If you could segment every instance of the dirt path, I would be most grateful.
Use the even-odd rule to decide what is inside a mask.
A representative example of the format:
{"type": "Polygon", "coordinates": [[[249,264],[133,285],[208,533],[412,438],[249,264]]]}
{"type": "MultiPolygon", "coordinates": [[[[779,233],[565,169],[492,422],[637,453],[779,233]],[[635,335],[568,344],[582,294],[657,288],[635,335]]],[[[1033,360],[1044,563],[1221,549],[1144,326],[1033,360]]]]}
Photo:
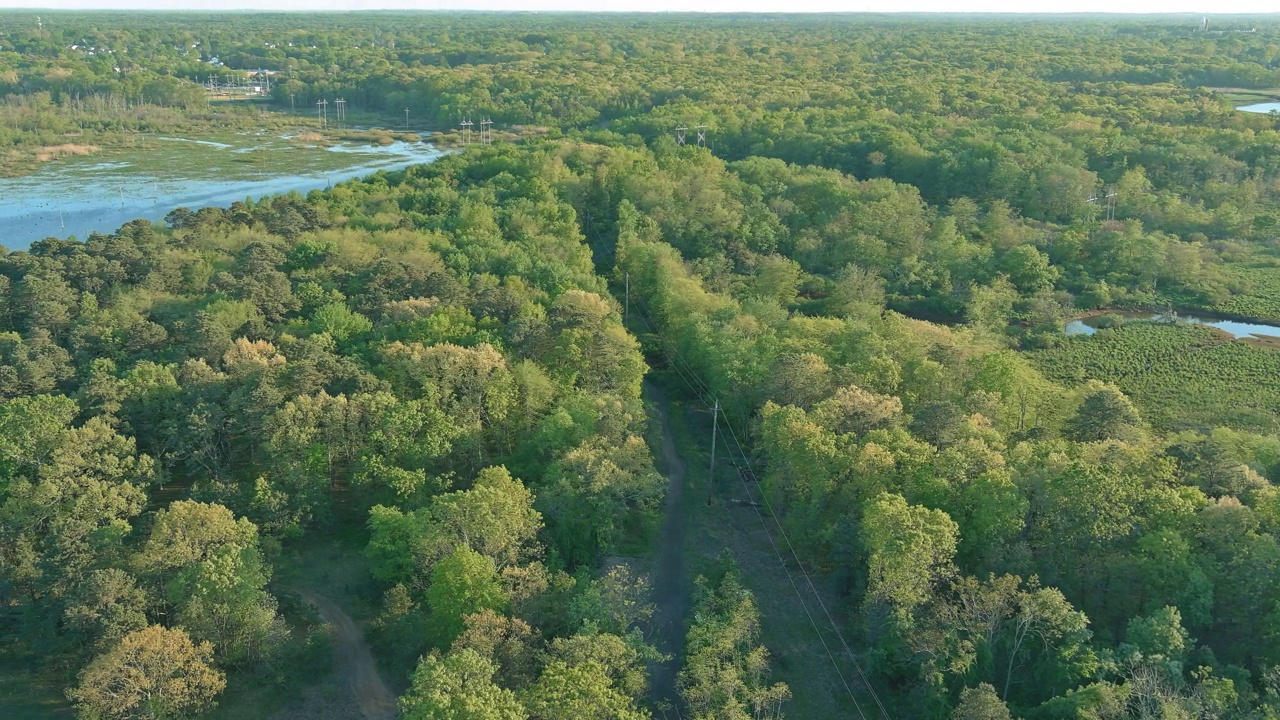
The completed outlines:
{"type": "Polygon", "coordinates": [[[689,587],[686,575],[684,550],[685,528],[684,495],[685,465],[675,448],[668,420],[668,401],[662,390],[652,383],[645,383],[645,392],[657,409],[661,421],[662,441],[661,449],[664,473],[669,481],[668,492],[657,563],[653,576],[653,602],[657,605],[654,617],[657,648],[672,659],[652,667],[653,694],[657,702],[679,707],[679,699],[675,685],[690,604],[689,587]]]}
{"type": "Polygon", "coordinates": [[[297,589],[298,594],[317,609],[322,619],[334,629],[336,643],[334,648],[339,678],[345,681],[366,720],[392,720],[398,716],[396,698],[390,691],[379,674],[375,660],[361,630],[350,617],[331,601],[309,590],[297,589]]]}

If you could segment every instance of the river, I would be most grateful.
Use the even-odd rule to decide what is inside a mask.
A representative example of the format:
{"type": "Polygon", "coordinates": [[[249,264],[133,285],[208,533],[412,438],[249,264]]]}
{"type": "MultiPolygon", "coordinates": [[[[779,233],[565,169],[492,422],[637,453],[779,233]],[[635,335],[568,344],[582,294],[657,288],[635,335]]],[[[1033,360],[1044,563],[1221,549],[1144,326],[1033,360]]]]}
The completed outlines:
{"type": "Polygon", "coordinates": [[[1235,108],[1241,111],[1247,112],[1266,114],[1272,112],[1280,112],[1280,102],[1271,102],[1267,103],[1259,103],[1235,108]]]}
{"type": "MultiPolygon", "coordinates": [[[[1280,337],[1280,326],[1256,322],[1252,322],[1179,314],[1176,319],[1180,322],[1204,325],[1222,330],[1237,339],[1264,337],[1280,337]]],[[[1072,320],[1065,325],[1064,332],[1068,335],[1092,335],[1098,331],[1097,325],[1104,316],[1097,316],[1088,318],[1072,320]]],[[[1144,312],[1126,312],[1111,312],[1109,315],[1119,315],[1127,321],[1147,321],[1168,318],[1164,313],[1144,312]]]]}
{"type": "Polygon", "coordinates": [[[443,153],[428,143],[399,141],[384,145],[341,143],[326,147],[258,133],[241,133],[207,139],[193,139],[152,136],[140,139],[138,146],[87,157],[68,158],[44,164],[38,171],[22,177],[0,179],[0,245],[12,250],[26,248],[37,239],[75,235],[83,240],[91,232],[110,233],[137,217],[159,222],[176,207],[226,206],[236,201],[295,191],[304,193],[381,170],[397,170],[438,159],[443,153]]]}

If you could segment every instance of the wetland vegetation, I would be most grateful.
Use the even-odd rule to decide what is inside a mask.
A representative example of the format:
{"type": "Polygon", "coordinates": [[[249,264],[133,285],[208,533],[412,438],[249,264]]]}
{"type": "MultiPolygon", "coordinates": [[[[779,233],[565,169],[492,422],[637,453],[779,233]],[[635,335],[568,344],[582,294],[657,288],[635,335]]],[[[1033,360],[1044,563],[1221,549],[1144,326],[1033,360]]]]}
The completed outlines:
{"type": "Polygon", "coordinates": [[[73,235],[85,239],[93,232],[109,232],[136,218],[159,223],[177,207],[223,206],[249,198],[294,192],[305,193],[380,171],[394,171],[436,159],[442,152],[414,136],[372,131],[347,131],[329,134],[310,132],[274,136],[261,131],[204,135],[198,139],[164,136],[133,136],[128,146],[113,147],[92,156],[56,160],[20,178],[0,178],[0,244],[17,250],[45,237],[73,235]]]}

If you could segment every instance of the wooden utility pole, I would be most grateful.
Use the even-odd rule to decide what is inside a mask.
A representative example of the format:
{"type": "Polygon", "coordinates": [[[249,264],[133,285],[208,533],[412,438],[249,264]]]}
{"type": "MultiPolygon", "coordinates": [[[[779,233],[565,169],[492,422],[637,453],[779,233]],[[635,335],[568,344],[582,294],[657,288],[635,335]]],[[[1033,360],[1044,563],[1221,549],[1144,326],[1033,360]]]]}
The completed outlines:
{"type": "Polygon", "coordinates": [[[708,485],[707,504],[712,505],[712,489],[714,485],[714,471],[715,461],[716,439],[718,428],[718,416],[719,404],[717,399],[714,404],[713,411],[713,427],[711,447],[710,466],[708,480],[708,485]]]}
{"type": "Polygon", "coordinates": [[[629,273],[626,273],[625,277],[624,308],[624,329],[629,321],[629,273]]]}

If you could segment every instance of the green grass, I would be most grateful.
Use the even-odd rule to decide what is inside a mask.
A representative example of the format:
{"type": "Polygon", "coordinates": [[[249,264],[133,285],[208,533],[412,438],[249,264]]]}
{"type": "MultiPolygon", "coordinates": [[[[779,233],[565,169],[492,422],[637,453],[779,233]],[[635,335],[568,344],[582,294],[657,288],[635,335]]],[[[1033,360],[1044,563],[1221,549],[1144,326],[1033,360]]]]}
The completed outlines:
{"type": "MultiPolygon", "coordinates": [[[[839,643],[793,563],[788,565],[822,633],[820,639],[798,599],[754,509],[745,503],[748,498],[721,440],[711,504],[707,505],[711,414],[695,403],[679,403],[673,395],[669,420],[676,447],[687,467],[685,492],[686,558],[689,579],[710,570],[726,549],[740,565],[745,585],[753,592],[761,614],[762,638],[771,655],[772,680],[786,682],[794,697],[782,706],[787,717],[796,720],[853,717],[856,712],[821,643],[824,639],[834,652],[840,672],[853,688],[865,711],[871,701],[856,681],[854,666],[842,653],[839,643]]],[[[832,612],[855,652],[860,646],[842,624],[847,604],[821,575],[812,579],[827,608],[832,612]]],[[[776,526],[764,515],[770,533],[776,535],[776,526]]],[[[668,379],[664,387],[677,387],[668,379]]],[[[736,427],[740,439],[745,428],[736,427]]]]}
{"type": "MultiPolygon", "coordinates": [[[[223,124],[211,123],[172,128],[159,132],[137,133],[115,132],[100,136],[68,138],[68,142],[96,147],[92,153],[57,157],[43,163],[25,155],[0,156],[0,177],[18,177],[87,170],[91,172],[104,163],[130,162],[127,174],[179,179],[196,178],[253,179],[280,174],[280,168],[289,168],[290,175],[337,170],[381,157],[370,153],[347,153],[329,152],[324,148],[342,142],[374,146],[386,145],[398,140],[415,140],[424,138],[392,127],[386,130],[331,126],[322,131],[316,119],[277,113],[264,113],[223,124]],[[232,146],[220,149],[203,143],[210,142],[232,146]]],[[[100,172],[115,175],[119,169],[103,168],[100,172]]]]}
{"type": "Polygon", "coordinates": [[[315,127],[319,123],[314,117],[271,110],[258,103],[213,103],[209,108],[189,111],[172,108],[145,106],[140,117],[115,118],[116,124],[90,122],[69,132],[55,134],[35,130],[0,154],[0,177],[20,177],[36,171],[46,163],[57,162],[58,152],[49,153],[51,147],[67,144],[92,148],[91,154],[95,157],[136,146],[138,138],[153,135],[200,137],[229,132],[266,130],[277,134],[315,127]]]}
{"type": "MultiPolygon", "coordinates": [[[[369,618],[376,606],[370,578],[361,553],[365,540],[362,524],[344,517],[346,530],[338,533],[315,533],[285,548],[270,589],[280,600],[280,610],[293,631],[282,661],[275,668],[234,670],[227,673],[227,689],[218,697],[218,706],[200,717],[210,720],[336,720],[361,716],[348,691],[334,676],[331,647],[318,636],[318,618],[314,610],[288,591],[292,587],[312,587],[344,607],[357,620],[369,618]]],[[[7,637],[0,653],[0,720],[74,720],[74,713],[63,692],[76,681],[72,672],[55,670],[37,671],[38,659],[18,653],[7,637]]],[[[385,673],[396,691],[399,674],[385,673]]]]}
{"type": "Polygon", "coordinates": [[[1280,98],[1280,89],[1258,89],[1225,87],[1209,88],[1215,91],[1228,100],[1235,106],[1245,105],[1275,101],[1280,98]]]}
{"type": "Polygon", "coordinates": [[[0,655],[0,718],[7,720],[73,720],[74,714],[63,690],[75,680],[70,674],[53,670],[38,672],[33,669],[38,665],[36,658],[16,653],[8,638],[3,638],[4,648],[0,655]]]}
{"type": "Polygon", "coordinates": [[[111,168],[95,169],[105,163],[129,162],[129,175],[154,176],[158,178],[240,180],[264,179],[282,174],[281,169],[288,168],[288,175],[342,170],[358,163],[372,161],[386,156],[357,152],[332,152],[325,148],[339,141],[337,134],[325,134],[324,140],[289,140],[275,134],[255,132],[219,133],[186,137],[181,140],[163,140],[158,137],[137,137],[129,144],[104,151],[91,157],[71,158],[60,162],[56,169],[63,171],[84,168],[89,172],[116,175],[120,170],[111,168]],[[200,143],[212,142],[232,146],[224,149],[200,143]]]}
{"type": "Polygon", "coordinates": [[[1173,326],[1134,322],[1120,329],[1099,331],[1096,335],[1072,337],[1059,347],[1030,353],[1040,368],[1051,378],[1070,386],[1091,379],[1113,382],[1134,399],[1147,421],[1160,430],[1200,429],[1221,426],[1274,434],[1280,414],[1280,351],[1230,339],[1211,328],[1186,324],[1173,326]]]}
{"type": "Polygon", "coordinates": [[[281,601],[281,610],[293,629],[290,651],[291,662],[272,676],[256,672],[229,673],[227,689],[219,700],[218,708],[204,716],[209,720],[265,720],[272,717],[295,718],[354,718],[360,715],[347,689],[334,675],[332,648],[324,644],[307,647],[307,634],[318,621],[316,613],[292,592],[291,588],[311,588],[343,607],[358,622],[369,618],[377,610],[373,588],[362,553],[366,538],[362,525],[346,507],[340,507],[337,531],[315,532],[284,547],[270,589],[281,601]]]}
{"type": "Polygon", "coordinates": [[[1266,320],[1280,321],[1280,260],[1272,257],[1260,256],[1250,262],[1227,265],[1227,269],[1232,278],[1242,291],[1223,303],[1208,309],[1216,312],[1266,320]]]}

